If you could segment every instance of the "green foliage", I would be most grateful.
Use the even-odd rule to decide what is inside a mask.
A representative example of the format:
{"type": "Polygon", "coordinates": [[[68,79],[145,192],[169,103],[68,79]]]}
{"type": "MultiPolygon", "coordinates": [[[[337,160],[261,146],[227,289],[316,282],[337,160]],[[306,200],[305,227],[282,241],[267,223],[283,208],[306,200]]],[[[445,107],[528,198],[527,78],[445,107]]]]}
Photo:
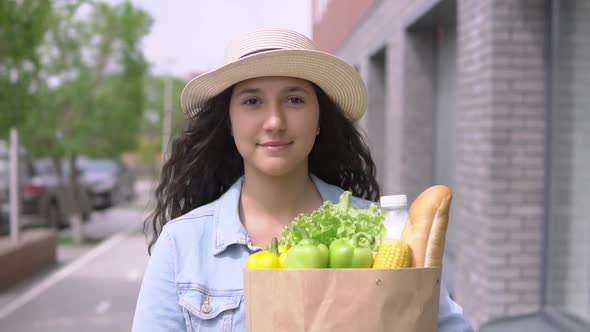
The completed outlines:
{"type": "Polygon", "coordinates": [[[45,62],[41,74],[43,79],[39,89],[39,107],[29,115],[23,129],[23,140],[34,154],[60,157],[81,154],[100,157],[116,156],[137,147],[143,117],[144,101],[143,83],[148,67],[140,48],[140,41],[149,31],[153,20],[148,14],[127,1],[113,5],[87,0],[72,1],[68,0],[55,0],[54,10],[42,50],[45,62]]]}
{"type": "Polygon", "coordinates": [[[37,51],[43,39],[44,33],[47,29],[52,11],[51,2],[47,0],[1,0],[0,5],[0,138],[5,136],[9,127],[18,126],[24,122],[28,113],[35,107],[36,101],[34,88],[39,70],[40,63],[37,51]]]}

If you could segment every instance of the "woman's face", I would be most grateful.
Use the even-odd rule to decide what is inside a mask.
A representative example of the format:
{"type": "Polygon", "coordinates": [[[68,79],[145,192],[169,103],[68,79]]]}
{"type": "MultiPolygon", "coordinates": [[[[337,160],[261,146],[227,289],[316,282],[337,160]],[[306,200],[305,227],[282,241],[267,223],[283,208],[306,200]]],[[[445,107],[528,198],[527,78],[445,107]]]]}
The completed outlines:
{"type": "Polygon", "coordinates": [[[238,150],[244,160],[245,171],[250,170],[273,176],[281,176],[300,169],[307,168],[308,156],[313,146],[318,133],[319,117],[319,106],[316,94],[311,83],[301,79],[285,77],[263,77],[243,81],[235,85],[230,102],[230,118],[233,137],[238,150]]]}

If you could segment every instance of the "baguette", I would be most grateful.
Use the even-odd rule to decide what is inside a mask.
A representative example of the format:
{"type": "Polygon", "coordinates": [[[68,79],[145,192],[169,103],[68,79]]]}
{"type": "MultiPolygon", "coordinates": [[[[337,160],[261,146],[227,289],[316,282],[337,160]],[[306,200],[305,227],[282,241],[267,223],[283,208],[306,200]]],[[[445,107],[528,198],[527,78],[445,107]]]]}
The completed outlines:
{"type": "Polygon", "coordinates": [[[442,266],[446,233],[448,225],[449,210],[452,198],[451,190],[447,186],[437,185],[429,188],[420,194],[410,206],[408,217],[403,229],[401,239],[410,246],[412,253],[412,267],[438,267],[442,266]]]}

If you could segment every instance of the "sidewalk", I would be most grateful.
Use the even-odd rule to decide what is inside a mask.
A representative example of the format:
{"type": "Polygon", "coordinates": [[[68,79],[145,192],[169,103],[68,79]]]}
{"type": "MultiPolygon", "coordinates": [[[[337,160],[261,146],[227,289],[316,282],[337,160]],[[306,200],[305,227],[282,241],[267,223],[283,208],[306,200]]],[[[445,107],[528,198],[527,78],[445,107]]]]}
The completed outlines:
{"type": "Polygon", "coordinates": [[[0,308],[24,292],[29,288],[60,268],[72,262],[76,259],[87,253],[106,239],[122,231],[135,232],[139,233],[142,229],[142,224],[148,210],[140,210],[137,201],[127,205],[93,213],[91,220],[83,226],[86,241],[82,244],[75,244],[71,242],[71,230],[67,229],[60,232],[58,236],[58,245],[56,255],[57,264],[40,271],[34,276],[25,280],[6,290],[0,291],[0,308]]]}
{"type": "Polygon", "coordinates": [[[32,331],[130,331],[136,300],[144,270],[148,259],[143,235],[136,232],[118,234],[94,248],[68,265],[62,267],[0,309],[0,330],[16,332],[32,331]]]}
{"type": "Polygon", "coordinates": [[[57,253],[58,264],[47,269],[11,288],[0,293],[0,331],[92,331],[94,326],[97,331],[129,331],[137,294],[148,257],[146,240],[142,232],[143,222],[149,211],[148,205],[153,189],[153,183],[139,181],[136,186],[138,195],[135,201],[103,211],[96,211],[89,222],[84,224],[85,243],[81,245],[71,243],[70,230],[60,232],[57,253]]]}

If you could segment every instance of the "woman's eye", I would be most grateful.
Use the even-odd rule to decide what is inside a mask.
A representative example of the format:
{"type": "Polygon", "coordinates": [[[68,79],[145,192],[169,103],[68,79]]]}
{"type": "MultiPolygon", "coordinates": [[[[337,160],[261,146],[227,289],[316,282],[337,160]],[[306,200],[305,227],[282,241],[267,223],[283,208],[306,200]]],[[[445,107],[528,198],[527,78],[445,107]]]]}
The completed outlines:
{"type": "Polygon", "coordinates": [[[243,103],[243,104],[248,105],[256,105],[258,103],[258,99],[256,98],[250,98],[246,99],[243,103]]]}
{"type": "Polygon", "coordinates": [[[304,100],[300,97],[292,96],[287,99],[287,102],[291,104],[297,104],[304,103],[304,100]]]}

